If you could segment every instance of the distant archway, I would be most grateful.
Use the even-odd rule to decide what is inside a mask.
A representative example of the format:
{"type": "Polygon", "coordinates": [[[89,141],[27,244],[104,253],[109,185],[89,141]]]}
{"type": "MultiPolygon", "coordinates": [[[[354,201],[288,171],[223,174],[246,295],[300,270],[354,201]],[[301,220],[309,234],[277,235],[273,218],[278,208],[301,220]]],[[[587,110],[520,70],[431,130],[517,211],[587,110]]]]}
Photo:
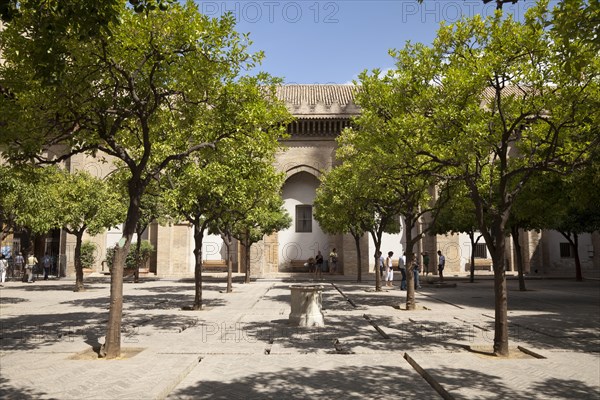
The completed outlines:
{"type": "Polygon", "coordinates": [[[319,250],[324,255],[328,254],[329,242],[329,236],[323,232],[314,217],[312,207],[316,194],[316,190],[320,184],[319,178],[320,172],[314,168],[302,164],[287,171],[288,176],[282,190],[284,206],[292,218],[292,225],[287,229],[281,230],[278,234],[279,249],[278,260],[278,271],[289,271],[293,262],[300,262],[305,261],[310,257],[315,257],[319,250]]]}
{"type": "Polygon", "coordinates": [[[290,168],[285,171],[286,177],[286,181],[295,175],[304,172],[313,175],[320,183],[322,172],[318,169],[309,165],[303,164],[299,164],[301,165],[296,165],[290,168]]]}

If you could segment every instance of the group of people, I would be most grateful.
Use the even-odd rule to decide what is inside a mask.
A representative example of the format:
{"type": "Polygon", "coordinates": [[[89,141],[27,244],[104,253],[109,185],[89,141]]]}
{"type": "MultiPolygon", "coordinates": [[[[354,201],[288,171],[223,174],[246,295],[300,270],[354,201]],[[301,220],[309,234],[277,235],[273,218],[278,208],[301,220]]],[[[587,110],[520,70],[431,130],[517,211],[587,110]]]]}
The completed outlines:
{"type": "MultiPolygon", "coordinates": [[[[18,252],[14,259],[14,270],[17,271],[22,272],[22,282],[33,283],[34,281],[34,269],[37,264],[38,266],[38,259],[32,254],[27,257],[27,263],[21,252],[18,252]]],[[[6,277],[9,267],[8,261],[5,255],[0,253],[0,287],[5,283],[6,277]]],[[[44,280],[48,280],[53,261],[51,256],[46,252],[41,262],[44,272],[44,280]]]]}
{"type": "MultiPolygon", "coordinates": [[[[308,265],[309,271],[310,272],[315,274],[315,277],[321,277],[323,273],[327,268],[324,262],[324,258],[320,250],[317,255],[308,259],[306,265],[308,265]]],[[[329,274],[333,274],[337,273],[338,254],[335,247],[333,248],[328,257],[328,270],[329,274]]]]}
{"type": "MultiPolygon", "coordinates": [[[[393,286],[394,273],[393,262],[393,251],[389,251],[388,255],[385,259],[380,251],[376,256],[378,262],[380,277],[386,282],[386,286],[393,286]]],[[[406,252],[404,252],[402,256],[398,258],[398,268],[402,276],[400,290],[407,290],[407,263],[406,252]]],[[[421,269],[416,253],[412,253],[412,262],[414,278],[414,289],[420,289],[421,287],[419,277],[421,269]]],[[[438,253],[438,273],[440,278],[440,282],[443,282],[443,271],[445,267],[445,257],[440,250],[438,253]]],[[[429,273],[429,268],[430,258],[428,252],[423,252],[422,256],[425,275],[429,273]]]]}

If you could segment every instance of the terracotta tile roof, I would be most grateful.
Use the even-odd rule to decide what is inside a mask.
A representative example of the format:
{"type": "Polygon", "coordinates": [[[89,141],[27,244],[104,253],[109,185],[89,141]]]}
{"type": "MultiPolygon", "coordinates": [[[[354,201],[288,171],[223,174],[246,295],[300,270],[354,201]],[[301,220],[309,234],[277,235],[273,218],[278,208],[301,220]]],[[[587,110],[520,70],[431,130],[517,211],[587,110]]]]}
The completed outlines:
{"type": "Polygon", "coordinates": [[[282,85],[277,88],[277,96],[288,104],[297,105],[304,103],[310,105],[315,105],[319,104],[330,105],[334,103],[345,105],[353,103],[354,95],[356,88],[354,85],[338,84],[295,84],[291,85],[282,85]]]}
{"type": "MultiPolygon", "coordinates": [[[[502,90],[502,96],[511,96],[513,95],[517,97],[532,93],[532,88],[526,86],[506,85],[502,90]]],[[[491,100],[495,98],[496,93],[495,88],[491,87],[487,87],[483,93],[483,99],[487,100],[491,100]]]]}
{"type": "Polygon", "coordinates": [[[358,107],[354,102],[354,97],[356,89],[355,85],[337,84],[294,84],[292,85],[282,85],[277,88],[277,97],[285,102],[291,113],[297,116],[311,116],[316,118],[339,117],[346,115],[357,115],[360,111],[358,107]]]}

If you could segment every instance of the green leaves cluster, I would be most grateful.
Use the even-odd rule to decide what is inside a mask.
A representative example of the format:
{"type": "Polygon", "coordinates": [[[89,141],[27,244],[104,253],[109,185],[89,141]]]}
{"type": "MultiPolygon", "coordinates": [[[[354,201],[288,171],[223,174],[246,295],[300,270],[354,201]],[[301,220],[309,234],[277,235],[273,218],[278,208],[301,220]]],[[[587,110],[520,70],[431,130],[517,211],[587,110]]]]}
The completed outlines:
{"type": "MultiPolygon", "coordinates": [[[[116,251],[111,291],[110,332],[120,332],[122,277],[120,273],[141,215],[143,197],[153,183],[162,179],[168,166],[183,166],[187,158],[196,155],[194,164],[201,170],[216,157],[234,157],[229,148],[249,141],[254,146],[250,158],[264,160],[273,132],[278,131],[288,117],[284,107],[275,101],[273,84],[279,81],[262,72],[248,78],[240,76],[261,62],[262,53],[249,53],[249,37],[235,32],[235,20],[231,13],[215,20],[201,14],[192,0],[182,4],[177,2],[144,0],[131,3],[135,9],[129,8],[124,1],[108,2],[115,12],[99,13],[107,18],[99,22],[97,31],[82,38],[78,20],[70,24],[59,9],[51,9],[47,17],[64,21],[66,35],[51,38],[44,34],[41,40],[26,33],[36,31],[36,1],[24,2],[0,35],[0,48],[6,61],[0,67],[0,80],[3,135],[0,144],[13,161],[59,162],[77,153],[85,153],[110,162],[118,159],[128,171],[125,175],[129,204],[123,230],[124,245],[116,251]],[[41,74],[38,65],[48,60],[54,64],[47,74],[41,74]],[[57,46],[43,47],[51,40],[57,40],[57,46]],[[43,48],[52,53],[49,58],[40,53],[43,48]]],[[[108,334],[106,342],[107,356],[118,357],[120,349],[120,336],[108,334]]],[[[216,191],[222,194],[236,192],[223,188],[216,191]]],[[[223,174],[225,169],[214,167],[215,173],[223,174]]],[[[51,7],[59,2],[45,2],[51,7]]]]}

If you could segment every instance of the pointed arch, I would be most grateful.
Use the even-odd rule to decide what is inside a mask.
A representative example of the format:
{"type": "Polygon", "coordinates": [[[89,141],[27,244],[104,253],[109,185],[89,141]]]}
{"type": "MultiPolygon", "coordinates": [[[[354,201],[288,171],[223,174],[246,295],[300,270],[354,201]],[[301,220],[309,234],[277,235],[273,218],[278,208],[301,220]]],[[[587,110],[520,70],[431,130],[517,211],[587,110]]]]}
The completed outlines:
{"type": "Polygon", "coordinates": [[[286,177],[286,181],[291,177],[296,174],[303,172],[309,173],[310,174],[314,176],[320,183],[322,172],[318,169],[316,168],[306,164],[299,164],[301,165],[296,165],[290,168],[285,171],[286,177]]]}

